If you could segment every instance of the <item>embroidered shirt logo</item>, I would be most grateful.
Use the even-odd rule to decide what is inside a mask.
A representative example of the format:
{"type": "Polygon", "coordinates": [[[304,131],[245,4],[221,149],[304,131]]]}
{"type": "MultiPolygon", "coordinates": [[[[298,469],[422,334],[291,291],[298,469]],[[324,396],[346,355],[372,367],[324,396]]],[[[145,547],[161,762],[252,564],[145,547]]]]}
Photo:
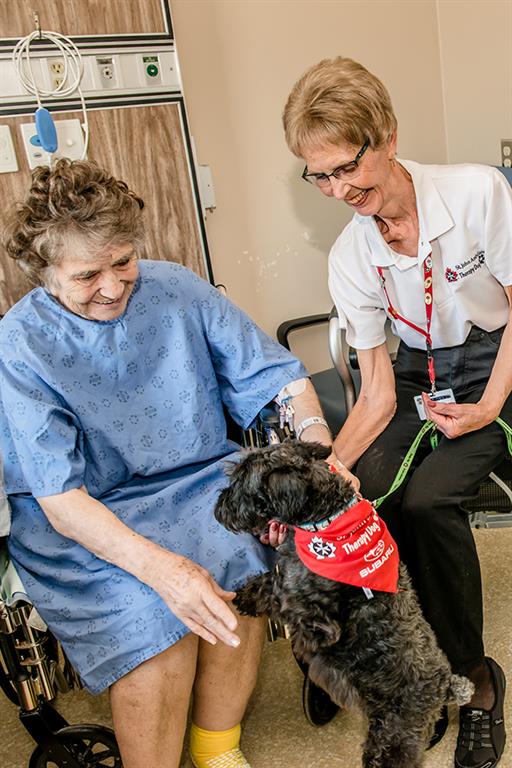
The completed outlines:
{"type": "Polygon", "coordinates": [[[335,558],[336,547],[333,543],[325,541],[320,537],[314,536],[308,546],[309,551],[319,560],[326,558],[335,558]]]}
{"type": "Polygon", "coordinates": [[[460,263],[454,265],[454,267],[447,267],[445,270],[445,277],[448,282],[452,283],[457,281],[457,280],[471,276],[485,264],[485,250],[479,250],[474,255],[460,263]]]}

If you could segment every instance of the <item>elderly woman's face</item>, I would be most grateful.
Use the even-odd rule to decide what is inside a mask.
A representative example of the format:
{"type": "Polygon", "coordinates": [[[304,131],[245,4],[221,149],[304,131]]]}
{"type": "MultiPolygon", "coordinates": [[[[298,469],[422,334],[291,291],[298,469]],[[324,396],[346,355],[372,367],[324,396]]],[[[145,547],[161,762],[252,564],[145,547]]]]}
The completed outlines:
{"type": "MultiPolygon", "coordinates": [[[[327,185],[318,188],[324,195],[342,200],[361,215],[377,215],[392,195],[392,162],[395,156],[396,140],[394,136],[387,145],[377,150],[367,149],[359,162],[358,167],[346,178],[337,179],[331,176],[327,185]]],[[[354,160],[360,148],[351,145],[339,146],[328,144],[304,150],[303,157],[307,165],[308,173],[321,173],[330,174],[336,169],[354,160]]]]}
{"type": "Polygon", "coordinates": [[[90,259],[66,255],[58,265],[53,268],[51,282],[48,287],[53,296],[65,307],[75,314],[88,319],[103,321],[115,319],[124,313],[138,275],[138,265],[134,248],[130,243],[107,248],[103,254],[90,259]]]}

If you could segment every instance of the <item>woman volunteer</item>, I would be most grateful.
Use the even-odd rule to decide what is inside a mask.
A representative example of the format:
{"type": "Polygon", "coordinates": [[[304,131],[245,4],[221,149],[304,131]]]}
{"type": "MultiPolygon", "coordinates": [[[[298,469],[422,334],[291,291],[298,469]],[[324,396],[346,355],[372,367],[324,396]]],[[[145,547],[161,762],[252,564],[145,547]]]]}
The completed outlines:
{"type": "MultiPolygon", "coordinates": [[[[349,343],[356,348],[362,377],[361,395],[334,444],[339,457],[350,468],[356,464],[363,494],[373,499],[387,492],[425,416],[436,424],[439,435],[438,447],[432,451],[428,439],[421,443],[406,482],[380,506],[407,563],[424,610],[456,672],[467,674],[476,686],[471,705],[461,708],[455,763],[456,768],[491,768],[498,764],[506,741],[503,719],[504,673],[495,661],[485,656],[482,638],[482,588],[478,557],[464,504],[476,496],[480,484],[502,460],[508,448],[497,416],[512,424],[512,193],[504,177],[496,169],[475,165],[425,165],[396,158],[397,122],[387,90],[375,76],[352,59],[340,57],[315,64],[295,85],[288,99],[283,116],[287,142],[293,153],[307,162],[302,177],[324,193],[348,204],[355,215],[334,244],[329,259],[329,286],[349,343]],[[391,364],[385,340],[386,318],[401,340],[395,367],[391,364]]],[[[446,714],[437,729],[442,732],[446,725],[446,714]]]]}

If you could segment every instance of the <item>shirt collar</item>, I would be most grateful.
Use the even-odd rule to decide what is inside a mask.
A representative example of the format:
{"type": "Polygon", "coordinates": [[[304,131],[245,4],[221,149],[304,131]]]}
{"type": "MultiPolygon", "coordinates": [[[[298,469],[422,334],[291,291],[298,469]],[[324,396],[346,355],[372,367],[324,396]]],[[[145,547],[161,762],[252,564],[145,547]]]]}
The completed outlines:
{"type": "Polygon", "coordinates": [[[394,265],[401,271],[408,269],[422,262],[431,251],[430,243],[449,230],[454,226],[454,222],[435,184],[430,167],[413,161],[397,159],[400,164],[406,169],[411,176],[416,196],[420,233],[418,259],[400,255],[387,246],[383,240],[374,218],[369,216],[365,217],[356,214],[359,223],[364,225],[367,229],[369,243],[376,245],[370,252],[370,261],[373,266],[380,266],[384,267],[394,265]]]}

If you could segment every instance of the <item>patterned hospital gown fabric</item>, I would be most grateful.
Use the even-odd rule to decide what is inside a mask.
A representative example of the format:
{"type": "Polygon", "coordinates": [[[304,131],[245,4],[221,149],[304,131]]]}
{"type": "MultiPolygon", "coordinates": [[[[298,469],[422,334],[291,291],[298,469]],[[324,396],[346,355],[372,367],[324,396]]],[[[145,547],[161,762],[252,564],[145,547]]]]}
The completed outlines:
{"type": "Polygon", "coordinates": [[[124,315],[111,321],[89,321],[68,311],[42,288],[35,289],[14,306],[0,324],[0,450],[4,458],[6,488],[12,508],[12,525],[9,550],[32,601],[59,640],[89,690],[99,692],[142,662],[177,642],[189,630],[171,613],[157,593],[125,571],[102,560],[52,528],[34,497],[57,494],[83,485],[125,523],[144,536],[205,566],[222,587],[233,590],[250,576],[268,569],[272,553],[254,537],[229,533],[215,522],[212,509],[220,489],[225,485],[224,462],[237,448],[227,438],[223,407],[245,428],[287,382],[307,375],[302,365],[208,283],[183,267],[166,262],[141,261],[139,276],[124,315]]]}

